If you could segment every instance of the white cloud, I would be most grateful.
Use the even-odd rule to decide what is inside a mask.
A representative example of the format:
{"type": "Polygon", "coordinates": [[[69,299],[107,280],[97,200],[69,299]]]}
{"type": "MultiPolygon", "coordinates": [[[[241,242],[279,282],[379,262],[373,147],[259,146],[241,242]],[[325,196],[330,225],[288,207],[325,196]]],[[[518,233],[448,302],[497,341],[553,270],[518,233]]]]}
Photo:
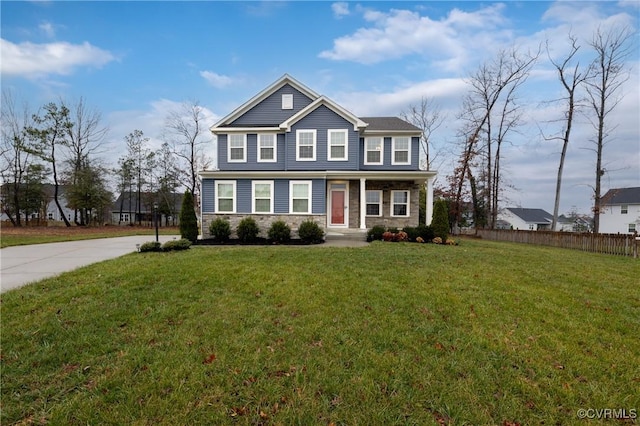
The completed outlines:
{"type": "Polygon", "coordinates": [[[47,37],[51,38],[55,37],[56,33],[55,27],[51,22],[45,21],[46,22],[42,22],[39,26],[39,29],[44,32],[47,37]]]}
{"type": "Polygon", "coordinates": [[[78,67],[94,67],[99,68],[116,59],[112,53],[94,46],[87,42],[80,44],[73,44],[66,42],[59,42],[39,44],[28,42],[16,44],[0,38],[0,54],[2,61],[0,67],[2,74],[23,76],[29,78],[42,77],[51,74],[69,75],[78,67]]]}
{"type": "Polygon", "coordinates": [[[466,61],[470,51],[482,49],[508,39],[512,32],[500,29],[506,22],[503,13],[504,5],[496,4],[471,13],[454,8],[445,18],[434,20],[427,16],[421,16],[418,12],[396,9],[386,12],[368,9],[363,11],[363,17],[371,26],[357,29],[354,33],[335,39],[333,49],[322,51],[319,56],[326,59],[351,61],[367,64],[371,64],[412,54],[429,55],[436,58],[449,70],[459,69],[466,61]]]}
{"type": "Polygon", "coordinates": [[[201,71],[200,74],[208,83],[214,87],[221,89],[232,85],[235,81],[233,78],[210,71],[201,71]]]}
{"type": "Polygon", "coordinates": [[[331,5],[331,7],[335,17],[339,19],[350,14],[349,7],[348,3],[344,2],[336,2],[331,5]]]}

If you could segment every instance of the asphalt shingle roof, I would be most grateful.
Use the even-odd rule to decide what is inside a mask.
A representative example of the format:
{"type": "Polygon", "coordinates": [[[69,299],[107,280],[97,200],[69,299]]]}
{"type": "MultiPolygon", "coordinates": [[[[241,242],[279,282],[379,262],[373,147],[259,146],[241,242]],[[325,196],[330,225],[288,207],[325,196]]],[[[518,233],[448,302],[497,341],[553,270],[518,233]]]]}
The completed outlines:
{"type": "Polygon", "coordinates": [[[602,204],[606,205],[621,204],[640,204],[640,187],[632,187],[630,188],[618,188],[610,189],[602,198],[602,204]]]}
{"type": "Polygon", "coordinates": [[[387,130],[412,131],[416,131],[420,133],[421,129],[397,117],[360,117],[361,120],[369,124],[365,130],[387,130]]]}
{"type": "Polygon", "coordinates": [[[510,211],[515,215],[519,217],[526,222],[530,223],[545,224],[551,223],[554,216],[550,214],[542,209],[520,208],[506,208],[510,211]]]}

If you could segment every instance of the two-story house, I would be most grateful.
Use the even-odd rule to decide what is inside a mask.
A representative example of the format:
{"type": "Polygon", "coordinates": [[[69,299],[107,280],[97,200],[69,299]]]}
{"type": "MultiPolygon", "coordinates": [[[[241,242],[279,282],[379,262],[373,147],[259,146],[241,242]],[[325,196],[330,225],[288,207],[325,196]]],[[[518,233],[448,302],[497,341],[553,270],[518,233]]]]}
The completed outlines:
{"type": "Polygon", "coordinates": [[[640,231],[640,187],[631,187],[629,188],[611,188],[601,199],[601,205],[599,215],[599,233],[632,233],[640,231]]]}
{"type": "Polygon", "coordinates": [[[365,230],[375,225],[399,228],[418,225],[420,186],[427,185],[427,224],[431,221],[433,199],[432,184],[437,172],[420,170],[419,163],[421,129],[396,117],[358,117],[328,98],[320,95],[286,74],[211,127],[212,133],[217,136],[218,170],[199,172],[202,183],[201,221],[203,237],[209,237],[209,224],[217,217],[229,218],[233,229],[243,217],[252,216],[264,232],[275,220],[283,220],[295,231],[304,220],[312,219],[326,230],[365,230]]]}

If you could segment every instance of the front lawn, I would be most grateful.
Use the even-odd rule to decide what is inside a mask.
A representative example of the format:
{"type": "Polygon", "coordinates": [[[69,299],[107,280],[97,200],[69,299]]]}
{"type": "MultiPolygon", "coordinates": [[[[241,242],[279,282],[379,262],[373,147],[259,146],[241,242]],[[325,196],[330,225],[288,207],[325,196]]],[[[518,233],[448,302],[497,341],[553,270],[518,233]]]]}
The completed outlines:
{"type": "Polygon", "coordinates": [[[408,424],[429,425],[585,424],[577,410],[619,409],[632,416],[640,410],[640,260],[515,244],[464,240],[460,246],[376,242],[364,248],[296,247],[196,247],[184,252],[132,254],[2,294],[1,319],[2,410],[0,424],[243,424],[356,425],[408,424]]]}

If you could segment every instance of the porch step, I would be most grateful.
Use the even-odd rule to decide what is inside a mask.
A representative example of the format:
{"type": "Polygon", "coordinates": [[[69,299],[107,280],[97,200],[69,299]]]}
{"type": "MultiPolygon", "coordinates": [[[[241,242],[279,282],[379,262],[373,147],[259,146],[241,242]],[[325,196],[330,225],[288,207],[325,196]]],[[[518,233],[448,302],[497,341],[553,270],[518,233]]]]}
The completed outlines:
{"type": "Polygon", "coordinates": [[[325,236],[325,241],[366,241],[366,230],[342,230],[338,231],[334,230],[327,230],[325,236]]]}

